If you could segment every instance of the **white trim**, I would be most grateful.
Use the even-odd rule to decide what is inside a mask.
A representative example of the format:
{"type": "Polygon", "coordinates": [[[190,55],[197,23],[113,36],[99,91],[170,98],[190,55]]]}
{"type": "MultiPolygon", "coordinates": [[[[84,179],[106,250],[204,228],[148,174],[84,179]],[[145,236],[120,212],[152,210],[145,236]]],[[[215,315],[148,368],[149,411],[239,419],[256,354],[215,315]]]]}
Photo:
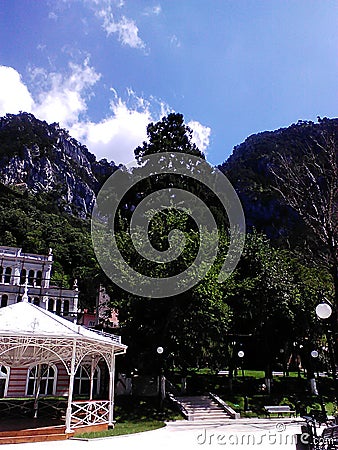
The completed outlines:
{"type": "MultiPolygon", "coordinates": [[[[42,362],[38,364],[34,364],[29,367],[27,371],[26,382],[25,395],[28,397],[34,397],[36,392],[36,383],[37,377],[36,379],[37,372],[37,370],[35,374],[33,392],[32,394],[28,394],[29,381],[34,379],[32,378],[34,377],[30,377],[30,373],[33,368],[38,366],[39,365],[47,365],[49,371],[50,366],[54,371],[53,383],[53,387],[52,394],[44,393],[40,392],[39,396],[55,395],[56,394],[56,390],[58,373],[57,367],[55,364],[46,362],[42,362]]],[[[45,380],[49,381],[48,380],[52,379],[52,377],[46,376],[48,377],[42,376],[40,381],[45,380]]],[[[47,389],[48,383],[46,383],[46,388],[44,389],[47,389]]]]}
{"type": "Polygon", "coordinates": [[[4,391],[3,398],[7,397],[8,387],[9,387],[10,371],[10,367],[5,365],[0,365],[0,379],[5,379],[5,387],[4,391]],[[1,371],[2,366],[3,368],[4,366],[7,372],[6,375],[2,373],[4,372],[1,371]],[[2,374],[4,375],[6,376],[2,376],[2,374]]]}
{"type": "MultiPolygon", "coordinates": [[[[79,387],[78,392],[75,392],[75,388],[74,390],[74,394],[77,395],[83,396],[84,395],[90,394],[91,371],[91,370],[87,368],[85,364],[82,362],[77,368],[74,378],[74,384],[78,379],[79,383],[79,387]],[[89,383],[89,391],[87,392],[82,392],[81,386],[83,381],[88,381],[89,383]],[[81,376],[77,376],[78,371],[80,371],[81,376]]],[[[96,366],[94,370],[94,378],[97,378],[96,385],[96,393],[94,389],[94,394],[98,394],[100,391],[100,386],[101,370],[99,366],[96,366]]]]}

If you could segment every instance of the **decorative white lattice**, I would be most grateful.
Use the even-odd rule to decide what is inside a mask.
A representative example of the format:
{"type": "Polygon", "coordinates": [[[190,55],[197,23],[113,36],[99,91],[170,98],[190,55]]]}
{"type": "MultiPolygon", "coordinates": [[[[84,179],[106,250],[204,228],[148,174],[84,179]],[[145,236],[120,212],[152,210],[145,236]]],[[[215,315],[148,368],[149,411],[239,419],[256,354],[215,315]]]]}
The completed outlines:
{"type": "Polygon", "coordinates": [[[107,400],[93,400],[91,401],[76,401],[71,404],[72,408],[71,421],[71,429],[86,425],[104,424],[109,422],[109,406],[110,402],[107,400]]]}

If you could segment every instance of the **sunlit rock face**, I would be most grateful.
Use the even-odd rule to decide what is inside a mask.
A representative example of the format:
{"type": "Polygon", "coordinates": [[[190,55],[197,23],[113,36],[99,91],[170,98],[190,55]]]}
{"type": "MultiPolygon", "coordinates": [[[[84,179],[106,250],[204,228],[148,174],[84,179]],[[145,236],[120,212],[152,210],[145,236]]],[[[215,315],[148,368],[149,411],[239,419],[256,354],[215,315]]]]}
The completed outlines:
{"type": "Polygon", "coordinates": [[[48,124],[35,118],[32,114],[21,113],[17,115],[8,114],[0,119],[0,182],[11,187],[34,194],[45,192],[53,195],[61,209],[71,214],[84,218],[89,217],[95,202],[96,194],[102,184],[116,169],[116,165],[105,160],[97,161],[95,156],[89,152],[87,148],[71,137],[66,130],[60,128],[58,124],[48,124]]]}

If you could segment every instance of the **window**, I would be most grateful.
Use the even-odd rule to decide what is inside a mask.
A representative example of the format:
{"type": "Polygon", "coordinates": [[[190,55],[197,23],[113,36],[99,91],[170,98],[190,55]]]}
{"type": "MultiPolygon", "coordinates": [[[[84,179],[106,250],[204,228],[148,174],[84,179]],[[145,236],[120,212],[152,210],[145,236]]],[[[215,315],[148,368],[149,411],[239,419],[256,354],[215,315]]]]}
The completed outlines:
{"type": "Polygon", "coordinates": [[[0,282],[2,283],[3,269],[2,265],[1,267],[0,265],[0,282]]]}
{"type": "Polygon", "coordinates": [[[17,303],[21,302],[22,301],[22,297],[23,296],[19,295],[17,297],[17,303]]]}
{"type": "Polygon", "coordinates": [[[4,283],[5,283],[9,284],[11,280],[12,269],[11,267],[7,267],[5,270],[4,283]]]}
{"type": "Polygon", "coordinates": [[[27,274],[26,269],[22,269],[20,273],[20,284],[23,285],[26,283],[26,278],[27,274]]]}
{"type": "Polygon", "coordinates": [[[51,297],[48,301],[48,311],[54,312],[52,311],[54,311],[54,299],[51,299],[51,297]]]}
{"type": "Polygon", "coordinates": [[[28,374],[26,386],[26,395],[32,396],[36,394],[37,384],[38,386],[39,367],[40,365],[40,395],[44,396],[49,395],[55,395],[56,386],[57,370],[54,365],[41,364],[32,367],[28,370],[28,374]]]}
{"type": "Polygon", "coordinates": [[[33,302],[34,305],[39,306],[40,306],[40,301],[39,297],[34,297],[33,302]]]}
{"type": "MultiPolygon", "coordinates": [[[[74,395],[90,395],[90,367],[91,366],[87,367],[80,365],[75,375],[74,382],[74,395]]],[[[93,395],[99,394],[100,384],[100,370],[98,366],[94,371],[93,386],[93,395]]]]}
{"type": "Polygon", "coordinates": [[[69,300],[64,300],[64,304],[63,315],[68,315],[69,313],[69,300]]]}
{"type": "Polygon", "coordinates": [[[56,304],[56,313],[57,315],[61,315],[61,309],[62,303],[60,299],[57,299],[56,304]]]}
{"type": "Polygon", "coordinates": [[[0,364],[0,398],[5,397],[7,394],[8,385],[9,381],[10,368],[6,366],[1,366],[0,364]]]}
{"type": "Polygon", "coordinates": [[[34,270],[30,270],[28,274],[28,284],[33,286],[34,284],[34,270]]]}
{"type": "Polygon", "coordinates": [[[6,307],[8,303],[8,296],[7,294],[3,294],[1,298],[1,307],[6,307]]]}
{"type": "Polygon", "coordinates": [[[40,271],[37,271],[36,278],[36,286],[41,286],[42,284],[42,271],[38,270],[40,271]]]}

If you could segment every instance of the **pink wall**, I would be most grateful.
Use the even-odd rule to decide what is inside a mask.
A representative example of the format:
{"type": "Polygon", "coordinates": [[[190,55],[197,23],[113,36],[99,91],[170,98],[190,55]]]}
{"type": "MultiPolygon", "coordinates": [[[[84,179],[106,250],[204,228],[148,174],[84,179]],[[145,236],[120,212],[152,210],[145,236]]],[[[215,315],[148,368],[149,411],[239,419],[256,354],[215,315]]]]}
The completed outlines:
{"type": "MultiPolygon", "coordinates": [[[[7,397],[24,397],[26,392],[26,386],[28,371],[27,367],[22,368],[18,368],[12,367],[10,371],[10,377],[8,386],[7,397]]],[[[56,396],[64,396],[68,395],[68,389],[69,377],[63,364],[61,363],[56,363],[57,373],[56,396]]]]}

